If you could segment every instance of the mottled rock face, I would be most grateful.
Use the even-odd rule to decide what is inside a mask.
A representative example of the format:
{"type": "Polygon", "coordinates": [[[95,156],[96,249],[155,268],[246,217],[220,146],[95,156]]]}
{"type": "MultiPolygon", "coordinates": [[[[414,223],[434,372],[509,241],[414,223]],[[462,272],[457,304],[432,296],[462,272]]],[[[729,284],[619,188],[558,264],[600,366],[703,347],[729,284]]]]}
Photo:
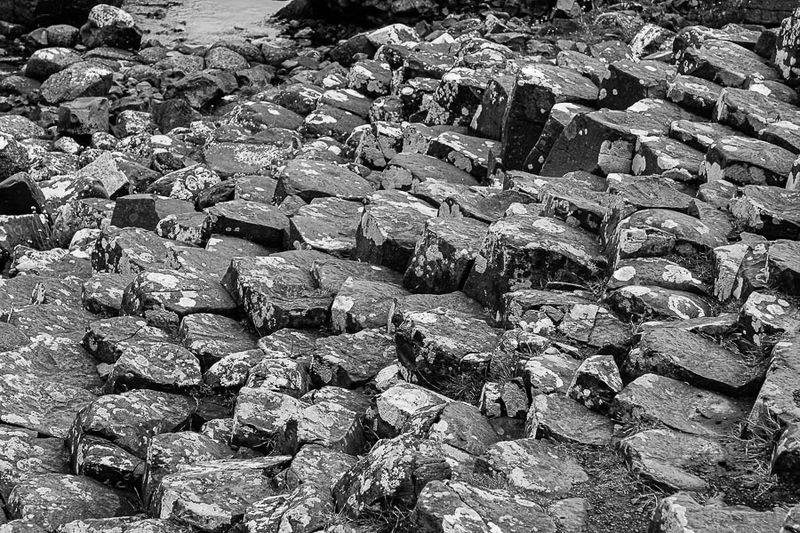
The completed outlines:
{"type": "Polygon", "coordinates": [[[86,18],[93,6],[102,3],[113,5],[121,5],[122,0],[110,0],[102,2],[95,0],[79,0],[72,2],[65,2],[58,0],[25,0],[21,1],[13,0],[8,0],[0,3],[0,19],[28,25],[35,24],[41,26],[50,23],[68,23],[81,24],[86,21],[86,18]]]}

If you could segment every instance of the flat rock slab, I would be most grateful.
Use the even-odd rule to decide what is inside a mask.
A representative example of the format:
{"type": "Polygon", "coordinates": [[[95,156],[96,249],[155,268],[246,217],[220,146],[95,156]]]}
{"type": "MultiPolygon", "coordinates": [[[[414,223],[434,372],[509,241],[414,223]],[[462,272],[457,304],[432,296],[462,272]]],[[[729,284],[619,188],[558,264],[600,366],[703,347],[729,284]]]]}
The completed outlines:
{"type": "Polygon", "coordinates": [[[222,284],[241,304],[260,334],[265,335],[284,327],[296,327],[301,328],[321,326],[327,322],[333,297],[332,292],[319,287],[312,275],[312,269],[315,261],[329,260],[330,256],[317,251],[292,251],[273,255],[268,257],[234,258],[222,284]]]}
{"type": "Polygon", "coordinates": [[[34,430],[43,435],[62,438],[66,437],[76,413],[94,401],[96,396],[87,390],[62,384],[54,381],[49,381],[22,375],[2,374],[0,378],[0,386],[5,400],[0,408],[0,421],[10,424],[34,430]]]}
{"type": "Polygon", "coordinates": [[[779,510],[760,512],[744,506],[732,506],[713,504],[700,505],[689,493],[679,493],[663,499],[657,507],[651,520],[650,531],[654,533],[669,533],[676,522],[683,524],[683,528],[693,531],[711,531],[718,530],[722,527],[731,527],[755,533],[771,533],[780,529],[782,525],[786,514],[784,510],[779,510]]]}
{"type": "Polygon", "coordinates": [[[540,505],[505,490],[479,488],[462,482],[452,481],[433,481],[426,485],[418,498],[414,513],[417,532],[430,533],[443,530],[448,527],[455,527],[466,533],[476,533],[497,528],[509,533],[524,533],[533,530],[544,533],[553,533],[557,531],[553,520],[540,505]]]}
{"type": "Polygon", "coordinates": [[[200,363],[193,353],[181,346],[168,343],[137,343],[124,351],[114,365],[105,383],[105,390],[110,393],[140,388],[169,391],[178,391],[201,385],[201,376],[200,363]]]}
{"type": "Polygon", "coordinates": [[[278,176],[278,181],[275,192],[275,201],[279,203],[289,196],[298,196],[306,202],[311,202],[314,198],[333,197],[359,201],[371,194],[373,190],[372,185],[365,179],[344,167],[331,162],[325,161],[301,159],[295,159],[288,162],[278,176]]]}
{"type": "Polygon", "coordinates": [[[315,260],[312,267],[312,276],[321,289],[333,293],[338,293],[343,284],[351,277],[356,282],[365,281],[371,281],[398,285],[402,285],[402,274],[388,268],[361,262],[330,257],[326,259],[315,260]]]}
{"type": "Polygon", "coordinates": [[[214,313],[233,316],[237,311],[236,303],[218,281],[186,272],[171,270],[157,270],[138,274],[124,292],[121,310],[127,314],[143,316],[153,310],[164,310],[174,313],[180,317],[190,314],[203,313],[214,313]]]}
{"type": "Polygon", "coordinates": [[[530,438],[545,437],[560,441],[602,446],[607,445],[611,440],[613,429],[613,422],[608,418],[589,409],[582,404],[569,397],[559,393],[553,394],[542,394],[535,396],[527,416],[526,433],[530,438]]]}
{"type": "Polygon", "coordinates": [[[288,220],[285,214],[275,206],[242,200],[234,200],[229,202],[222,202],[206,210],[208,217],[206,224],[206,231],[210,234],[225,234],[249,240],[262,245],[279,248],[283,246],[288,228],[288,220]]]}
{"type": "Polygon", "coordinates": [[[186,316],[181,322],[178,332],[179,340],[205,363],[216,362],[227,355],[255,348],[256,338],[239,322],[231,318],[215,314],[203,313],[186,316]]]}
{"type": "Polygon", "coordinates": [[[755,389],[763,377],[757,367],[758,361],[750,361],[742,354],[737,351],[730,350],[703,336],[683,330],[670,328],[653,328],[643,333],[638,344],[629,354],[624,366],[625,371],[632,377],[637,377],[648,373],[657,374],[688,382],[691,385],[734,395],[744,394],[755,389]]]}
{"type": "Polygon", "coordinates": [[[288,235],[289,242],[292,246],[308,248],[338,256],[350,257],[356,248],[356,233],[363,210],[362,204],[338,198],[318,198],[312,200],[310,204],[301,206],[290,220],[288,235]]]}
{"type": "Polygon", "coordinates": [[[25,518],[39,524],[47,530],[54,531],[63,525],[74,520],[89,518],[102,518],[135,514],[135,505],[128,496],[96,481],[85,477],[62,474],[43,474],[19,483],[12,492],[8,501],[8,510],[12,518],[25,518]]]}
{"type": "Polygon", "coordinates": [[[576,485],[590,480],[587,473],[562,450],[548,441],[527,438],[512,441],[500,442],[493,445],[476,461],[475,472],[487,475],[506,483],[515,490],[524,494],[558,496],[566,494],[576,485]]]}
{"type": "Polygon", "coordinates": [[[274,477],[289,464],[291,457],[275,456],[255,459],[238,459],[209,461],[186,467],[178,472],[166,475],[154,495],[154,514],[161,519],[171,519],[200,530],[210,532],[222,532],[243,517],[246,510],[257,501],[275,493],[274,477]]]}
{"type": "Polygon", "coordinates": [[[576,282],[584,282],[599,275],[606,263],[596,238],[587,232],[573,227],[559,220],[525,213],[509,216],[491,225],[465,284],[464,292],[486,306],[499,308],[502,294],[519,289],[536,288],[553,279],[576,282]]]}
{"type": "Polygon", "coordinates": [[[3,468],[0,472],[0,494],[6,502],[13,488],[20,482],[37,475],[50,473],[65,474],[69,472],[69,462],[64,450],[62,439],[46,437],[38,438],[35,431],[8,426],[0,428],[0,444],[3,450],[3,468]]]}
{"type": "Polygon", "coordinates": [[[111,224],[119,228],[136,227],[148,230],[155,230],[159,221],[168,216],[180,213],[191,213],[195,211],[193,203],[186,201],[150,194],[135,194],[121,197],[117,199],[112,217],[111,224]]]}
{"type": "Polygon", "coordinates": [[[403,287],[397,284],[375,281],[347,278],[339,290],[333,302],[331,309],[331,327],[334,332],[341,333],[345,332],[354,333],[364,329],[385,327],[392,322],[393,312],[397,308],[398,300],[410,294],[403,287]]]}
{"type": "Polygon", "coordinates": [[[710,147],[699,170],[701,175],[711,182],[722,179],[742,186],[749,185],[769,185],[781,187],[786,186],[788,177],[796,157],[792,152],[762,140],[738,136],[719,139],[715,144],[710,147]]]}
{"type": "Polygon", "coordinates": [[[710,39],[704,41],[699,47],[690,47],[684,50],[682,58],[678,64],[679,73],[692,75],[730,87],[739,87],[743,86],[747,77],[752,74],[757,74],[767,80],[778,80],[778,72],[755,53],[739,45],[728,41],[710,39]]]}
{"type": "Polygon", "coordinates": [[[450,131],[446,131],[432,139],[428,148],[426,154],[450,163],[460,170],[467,172],[480,181],[485,181],[487,177],[489,156],[490,153],[498,154],[500,146],[498,142],[450,131]]]}
{"type": "Polygon", "coordinates": [[[487,187],[472,188],[469,191],[450,196],[439,206],[439,217],[462,217],[475,219],[486,224],[490,224],[502,218],[509,207],[514,203],[527,203],[531,201],[530,197],[517,191],[511,190],[500,191],[487,187]]]}
{"type": "Polygon", "coordinates": [[[173,431],[190,420],[197,407],[197,401],[190,397],[148,390],[137,390],[125,393],[101,396],[83,409],[74,420],[68,436],[68,446],[73,464],[77,462],[83,439],[92,435],[98,435],[141,459],[145,457],[149,439],[154,434],[173,431]]]}
{"type": "Polygon", "coordinates": [[[427,220],[436,216],[436,210],[428,204],[402,191],[388,190],[374,193],[369,196],[356,235],[356,246],[355,259],[384,266],[400,271],[404,271],[409,262],[417,240],[427,220]]]}
{"type": "Polygon", "coordinates": [[[90,323],[86,327],[82,342],[87,351],[102,362],[113,364],[127,348],[141,342],[154,341],[168,341],[168,335],[162,330],[148,325],[144,319],[128,316],[124,316],[98,320],[90,323]]]}
{"type": "Polygon", "coordinates": [[[636,420],[660,422],[671,428],[695,435],[713,437],[725,434],[739,423],[744,415],[746,407],[743,402],[715,393],[703,390],[674,379],[653,374],[645,374],[627,385],[616,397],[612,406],[612,413],[624,420],[636,420]]]}
{"type": "Polygon", "coordinates": [[[376,376],[378,372],[395,361],[394,338],[378,330],[363,330],[357,333],[338,335],[317,340],[314,348],[311,369],[312,380],[317,384],[354,388],[366,384],[376,376]]]}
{"type": "Polygon", "coordinates": [[[721,445],[713,440],[668,429],[649,429],[620,440],[619,451],[631,471],[662,487],[672,490],[703,491],[709,486],[700,474],[704,472],[711,474],[717,472],[726,459],[726,455],[721,445]]]}

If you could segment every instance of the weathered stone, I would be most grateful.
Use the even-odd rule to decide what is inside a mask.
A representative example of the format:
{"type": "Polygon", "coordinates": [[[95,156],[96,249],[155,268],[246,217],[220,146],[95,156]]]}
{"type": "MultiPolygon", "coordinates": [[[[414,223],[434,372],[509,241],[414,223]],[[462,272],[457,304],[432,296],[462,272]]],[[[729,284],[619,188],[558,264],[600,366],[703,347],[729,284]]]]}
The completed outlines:
{"type": "Polygon", "coordinates": [[[584,360],[576,370],[567,392],[568,396],[578,401],[587,407],[603,413],[608,412],[615,395],[621,391],[623,385],[619,370],[612,356],[604,355],[594,355],[584,360]]]}
{"type": "Polygon", "coordinates": [[[202,362],[209,364],[215,362],[229,354],[255,348],[256,339],[248,329],[237,321],[231,318],[215,314],[205,313],[189,314],[182,319],[178,332],[178,337],[185,346],[199,357],[202,362]]]}
{"type": "Polygon", "coordinates": [[[137,344],[125,350],[116,362],[107,378],[105,389],[109,392],[124,392],[131,389],[142,388],[169,391],[183,390],[200,385],[201,381],[200,364],[196,357],[188,350],[180,346],[167,343],[149,343],[147,344],[137,344]]]}
{"type": "Polygon", "coordinates": [[[83,61],[74,63],[62,70],[50,76],[42,85],[40,90],[43,99],[52,106],[81,97],[107,97],[112,81],[112,71],[97,63],[83,61]]]}
{"type": "Polygon", "coordinates": [[[627,385],[615,398],[611,413],[623,420],[650,422],[659,422],[671,428],[695,435],[713,437],[725,434],[730,429],[736,426],[744,415],[745,407],[741,401],[693,387],[683,382],[653,374],[645,374],[627,385]]]}
{"type": "Polygon", "coordinates": [[[495,528],[512,533],[521,533],[534,529],[539,532],[553,533],[557,530],[553,520],[539,504],[502,489],[491,489],[479,488],[462,482],[448,481],[432,481],[427,484],[418,497],[414,515],[417,531],[424,533],[431,533],[444,531],[451,526],[465,532],[488,531],[495,528]]]}
{"type": "Polygon", "coordinates": [[[522,67],[518,75],[516,84],[510,97],[503,125],[503,143],[502,160],[506,169],[521,169],[529,153],[538,139],[551,108],[556,104],[567,102],[586,105],[593,105],[597,99],[598,89],[593,83],[576,72],[565,68],[540,64],[530,64],[522,67]]]}
{"type": "Polygon", "coordinates": [[[758,234],[770,239],[790,239],[795,240],[800,237],[800,214],[796,211],[797,200],[800,196],[800,191],[790,191],[782,190],[776,187],[759,185],[747,185],[741,191],[741,195],[731,201],[731,212],[737,221],[747,230],[758,234]]]}
{"type": "Polygon", "coordinates": [[[315,261],[328,259],[331,257],[316,251],[295,251],[276,254],[268,257],[234,258],[222,284],[244,308],[258,332],[263,335],[285,327],[318,327],[327,322],[330,308],[333,298],[332,291],[319,287],[311,272],[315,261]]]}
{"type": "Polygon", "coordinates": [[[303,160],[298,159],[287,162],[286,167],[282,169],[278,177],[278,182],[275,193],[275,200],[279,203],[289,195],[297,195],[305,201],[310,203],[313,199],[331,196],[349,200],[361,200],[373,192],[371,185],[363,178],[339,165],[325,161],[303,160]]]}
{"type": "Polygon", "coordinates": [[[249,507],[266,496],[276,493],[274,478],[292,459],[283,455],[253,459],[237,459],[208,461],[185,467],[179,471],[165,476],[153,497],[153,514],[162,519],[171,519],[206,532],[221,532],[240,521],[249,507]]]}
{"type": "Polygon", "coordinates": [[[785,512],[779,511],[771,511],[759,512],[744,506],[731,506],[715,504],[702,505],[696,502],[691,495],[682,492],[663,499],[657,507],[651,520],[650,531],[657,533],[666,533],[670,531],[675,523],[686,524],[678,526],[696,531],[712,530],[730,526],[749,529],[755,533],[771,533],[782,526],[785,512]]]}
{"type": "Polygon", "coordinates": [[[737,136],[720,139],[709,149],[700,168],[700,174],[705,177],[707,181],[715,181],[721,179],[740,185],[771,185],[783,187],[787,185],[787,180],[796,156],[787,150],[760,140],[737,136]]]}
{"type": "Polygon", "coordinates": [[[779,78],[777,72],[753,52],[732,42],[714,39],[708,39],[698,46],[686,48],[678,64],[679,73],[692,75],[730,87],[741,87],[744,83],[747,76],[756,73],[768,80],[779,78]]]}
{"type": "Polygon", "coordinates": [[[288,219],[277,207],[243,200],[234,200],[234,201],[219,203],[207,209],[208,217],[206,226],[208,233],[228,234],[249,240],[266,246],[281,247],[285,241],[288,228],[288,219]]]}
{"type": "Polygon", "coordinates": [[[338,335],[318,340],[314,348],[311,369],[312,380],[318,385],[332,385],[342,387],[353,388],[364,385],[374,378],[380,370],[392,363],[395,359],[394,341],[391,337],[376,330],[363,330],[354,334],[338,335]]]}
{"type": "Polygon", "coordinates": [[[675,67],[659,61],[647,60],[636,62],[624,58],[623,60],[611,63],[608,67],[609,75],[602,80],[599,93],[598,106],[613,109],[624,109],[644,98],[666,98],[668,82],[675,76],[675,67]]]}
{"type": "Polygon", "coordinates": [[[798,392],[796,380],[798,369],[800,365],[800,342],[795,334],[776,344],[772,351],[772,358],[763,384],[760,390],[748,419],[748,424],[751,431],[763,435],[767,438],[774,438],[778,427],[797,423],[800,419],[800,411],[796,399],[798,392]]]}
{"type": "Polygon", "coordinates": [[[409,374],[426,383],[437,384],[447,381],[450,377],[466,372],[475,372],[481,365],[481,355],[497,348],[499,331],[490,327],[482,320],[443,308],[438,308],[430,311],[406,314],[396,334],[397,352],[398,359],[409,374]]]}
{"type": "Polygon", "coordinates": [[[526,435],[531,438],[540,438],[544,437],[559,441],[602,446],[607,445],[611,440],[613,429],[613,421],[602,415],[594,412],[572,399],[559,393],[534,395],[532,404],[527,416],[526,427],[526,435]]]}
{"type": "Polygon", "coordinates": [[[85,477],[60,474],[41,474],[19,483],[8,498],[8,510],[12,518],[25,518],[39,524],[49,531],[55,531],[61,526],[76,519],[91,518],[100,518],[129,515],[135,512],[134,503],[127,496],[96,481],[85,477]]]}
{"type": "Polygon", "coordinates": [[[527,214],[514,214],[491,224],[482,247],[475,259],[474,264],[465,284],[464,291],[483,305],[499,308],[504,293],[520,289],[541,286],[547,281],[554,279],[565,281],[585,281],[597,276],[605,266],[605,260],[600,254],[599,246],[592,235],[555,219],[527,214]]]}
{"type": "Polygon", "coordinates": [[[401,271],[405,270],[411,258],[415,244],[427,220],[436,216],[436,211],[428,204],[419,200],[404,192],[398,191],[379,191],[369,196],[356,235],[356,249],[355,258],[401,271]]]}
{"type": "Polygon", "coordinates": [[[349,515],[356,516],[366,508],[374,503],[388,499],[413,505],[418,494],[429,481],[451,478],[451,468],[444,458],[439,444],[426,440],[420,440],[408,435],[402,435],[393,439],[379,441],[368,454],[358,461],[355,466],[340,479],[333,491],[337,509],[349,515]]]}
{"type": "Polygon", "coordinates": [[[642,334],[638,346],[631,350],[623,367],[628,376],[636,377],[649,373],[657,374],[685,381],[692,385],[722,392],[738,395],[754,389],[762,377],[745,356],[737,351],[730,350],[705,337],[687,331],[668,328],[661,329],[653,328],[642,334]]]}
{"type": "Polygon", "coordinates": [[[584,470],[564,452],[548,441],[527,438],[513,441],[500,442],[493,445],[476,462],[475,471],[506,483],[515,490],[524,494],[558,496],[568,493],[575,486],[590,479],[584,470]]]}
{"type": "Polygon", "coordinates": [[[301,206],[290,220],[288,232],[288,243],[295,248],[309,248],[339,256],[350,257],[356,248],[356,233],[363,210],[362,204],[338,198],[316,198],[307,205],[301,206]]]}

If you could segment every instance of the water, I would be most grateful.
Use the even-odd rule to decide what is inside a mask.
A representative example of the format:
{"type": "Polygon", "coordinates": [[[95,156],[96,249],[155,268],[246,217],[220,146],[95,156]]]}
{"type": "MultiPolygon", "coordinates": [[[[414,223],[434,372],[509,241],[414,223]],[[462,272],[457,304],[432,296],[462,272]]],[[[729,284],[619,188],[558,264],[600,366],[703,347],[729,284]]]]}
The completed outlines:
{"type": "Polygon", "coordinates": [[[277,32],[268,22],[269,17],[285,5],[287,1],[265,0],[125,0],[123,8],[131,12],[142,27],[165,44],[180,41],[192,44],[209,44],[221,38],[235,36],[252,38],[273,35],[277,32]]]}

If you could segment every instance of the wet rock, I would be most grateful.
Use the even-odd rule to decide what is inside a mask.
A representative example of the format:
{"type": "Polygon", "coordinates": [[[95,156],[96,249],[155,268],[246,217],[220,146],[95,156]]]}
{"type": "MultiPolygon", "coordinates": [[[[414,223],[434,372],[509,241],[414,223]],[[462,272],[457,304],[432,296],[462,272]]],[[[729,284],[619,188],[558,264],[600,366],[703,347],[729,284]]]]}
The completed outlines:
{"type": "Polygon", "coordinates": [[[464,292],[484,305],[499,309],[502,293],[543,285],[545,281],[542,277],[543,269],[547,270],[548,280],[554,279],[582,282],[597,276],[606,264],[601,256],[599,246],[592,235],[558,220],[524,213],[511,215],[490,225],[482,247],[475,259],[474,264],[465,284],[464,292]]]}
{"type": "Polygon", "coordinates": [[[531,438],[548,438],[552,440],[602,446],[608,444],[611,440],[613,429],[613,422],[606,417],[592,411],[580,403],[562,394],[541,394],[534,397],[526,420],[526,435],[531,438]]]}
{"type": "Polygon", "coordinates": [[[732,506],[713,504],[700,505],[690,494],[682,492],[663,499],[657,507],[651,520],[650,530],[656,533],[667,533],[674,523],[686,524],[681,527],[697,530],[718,528],[720,526],[733,525],[750,529],[755,533],[765,533],[777,530],[783,522],[783,512],[777,511],[771,511],[759,512],[744,506],[732,506]]]}
{"type": "Polygon", "coordinates": [[[76,519],[93,518],[100,518],[129,515],[135,512],[134,504],[127,496],[89,478],[62,474],[43,474],[31,478],[18,484],[9,496],[8,509],[12,518],[25,518],[39,524],[49,531],[55,531],[61,526],[76,519]]]}
{"type": "Polygon", "coordinates": [[[451,478],[451,468],[444,458],[439,444],[426,440],[420,440],[408,435],[402,435],[393,439],[381,440],[348,472],[339,481],[333,491],[337,510],[355,517],[367,507],[377,502],[389,499],[409,505],[413,505],[419,493],[429,481],[451,478]]]}
{"type": "Polygon", "coordinates": [[[615,395],[622,390],[622,379],[613,357],[605,355],[594,355],[584,360],[576,370],[567,392],[569,396],[592,409],[604,413],[608,412],[615,395]]]}
{"type": "Polygon", "coordinates": [[[331,257],[316,251],[295,251],[276,254],[268,257],[246,258],[234,258],[222,284],[243,307],[259,333],[265,335],[284,327],[317,327],[323,325],[328,319],[330,306],[333,299],[332,292],[319,287],[311,272],[315,261],[327,259],[331,257]]]}
{"type": "Polygon", "coordinates": [[[699,474],[715,472],[726,459],[726,454],[720,444],[712,440],[667,429],[650,429],[622,439],[619,446],[619,451],[631,471],[660,486],[673,490],[701,491],[706,489],[708,485],[699,474]]]}
{"type": "Polygon", "coordinates": [[[744,406],[740,401],[694,387],[673,379],[653,374],[645,374],[627,385],[615,398],[611,413],[623,420],[659,422],[671,428],[695,435],[713,437],[725,434],[729,429],[736,426],[744,414],[744,406]]]}
{"type": "Polygon", "coordinates": [[[483,356],[497,347],[499,331],[489,326],[482,320],[443,308],[438,308],[426,312],[408,313],[396,333],[397,353],[400,362],[409,374],[426,383],[437,384],[447,380],[449,376],[478,371],[484,365],[483,356]]]}
{"type": "Polygon", "coordinates": [[[203,531],[214,532],[223,531],[242,519],[248,507],[264,497],[277,492],[274,477],[289,464],[290,458],[283,455],[253,459],[239,459],[208,461],[185,467],[181,471],[164,476],[153,498],[153,514],[162,519],[171,519],[203,531]]]}
{"type": "Polygon", "coordinates": [[[488,227],[474,219],[464,218],[435,218],[427,222],[421,236],[417,242],[411,263],[404,276],[404,285],[414,292],[437,293],[447,293],[461,289],[486,232],[488,227]]]}
{"type": "Polygon", "coordinates": [[[553,533],[557,529],[551,517],[537,504],[505,490],[479,488],[462,482],[450,481],[432,481],[426,485],[420,494],[414,512],[415,523],[418,531],[426,533],[441,532],[452,526],[462,531],[485,531],[502,526],[502,530],[511,533],[527,531],[534,527],[536,531],[553,533]]]}
{"type": "Polygon", "coordinates": [[[585,105],[594,105],[598,95],[598,89],[593,83],[576,72],[560,67],[537,64],[523,66],[518,75],[517,82],[510,97],[503,125],[503,146],[502,157],[505,167],[509,169],[518,169],[523,168],[525,160],[539,136],[549,113],[554,104],[567,102],[585,105]]]}
{"type": "Polygon", "coordinates": [[[318,340],[314,348],[311,369],[312,380],[317,384],[353,388],[366,384],[376,376],[380,370],[392,363],[395,359],[394,341],[390,336],[376,330],[363,330],[354,334],[338,335],[318,340]]]}
{"type": "Polygon", "coordinates": [[[569,492],[575,486],[590,479],[584,470],[561,450],[548,441],[527,438],[513,441],[500,442],[493,445],[476,461],[475,472],[495,478],[523,494],[559,496],[569,492]]]}
{"type": "Polygon", "coordinates": [[[384,266],[404,272],[410,261],[414,247],[426,221],[436,216],[436,211],[428,204],[417,199],[405,192],[392,190],[373,193],[368,198],[356,235],[356,246],[355,259],[384,266]]]}
{"type": "Polygon", "coordinates": [[[637,377],[647,373],[657,374],[688,382],[692,385],[722,392],[739,395],[755,388],[761,377],[760,373],[752,367],[752,362],[741,353],[726,348],[705,337],[687,331],[668,328],[661,329],[653,328],[642,334],[639,345],[631,350],[623,367],[626,373],[632,377],[637,377]]]}

